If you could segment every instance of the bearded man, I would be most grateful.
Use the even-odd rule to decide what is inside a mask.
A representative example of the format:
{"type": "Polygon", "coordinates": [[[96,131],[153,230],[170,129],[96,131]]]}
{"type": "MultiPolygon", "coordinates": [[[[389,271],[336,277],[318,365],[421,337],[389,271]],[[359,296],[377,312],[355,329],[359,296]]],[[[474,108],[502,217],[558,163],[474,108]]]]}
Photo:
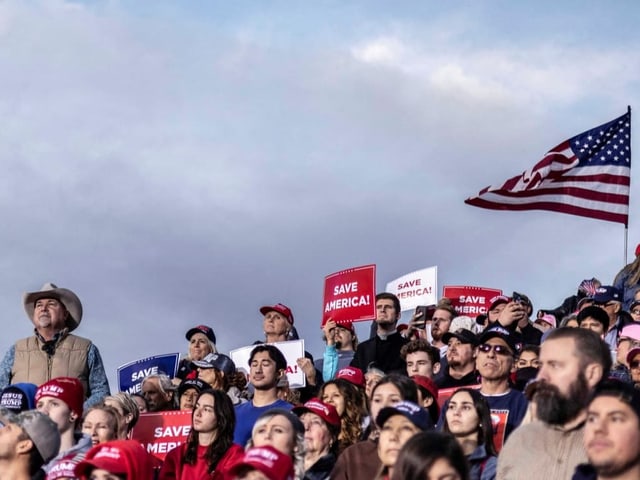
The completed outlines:
{"type": "Polygon", "coordinates": [[[588,461],[583,444],[584,427],[589,399],[599,382],[606,377],[611,367],[611,355],[607,344],[593,331],[579,328],[559,328],[551,332],[540,348],[540,368],[531,393],[537,419],[516,429],[511,435],[500,453],[498,461],[497,479],[528,480],[534,471],[536,477],[558,480],[571,479],[577,465],[588,461]]]}

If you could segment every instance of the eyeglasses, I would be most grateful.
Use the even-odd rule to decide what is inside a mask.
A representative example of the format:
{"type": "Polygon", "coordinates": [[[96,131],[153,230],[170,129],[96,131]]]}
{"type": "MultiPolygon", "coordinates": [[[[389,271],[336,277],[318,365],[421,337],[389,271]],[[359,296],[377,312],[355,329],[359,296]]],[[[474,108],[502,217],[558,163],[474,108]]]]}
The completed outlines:
{"type": "Polygon", "coordinates": [[[512,354],[508,347],[502,345],[482,344],[477,348],[484,353],[489,353],[492,349],[496,354],[503,355],[512,355],[512,354]]]}
{"type": "Polygon", "coordinates": [[[640,315],[640,309],[635,309],[630,312],[630,313],[636,315],[640,315]]]}
{"type": "Polygon", "coordinates": [[[640,367],[640,361],[639,361],[635,360],[637,361],[632,361],[630,364],[630,369],[636,369],[640,367]]]}
{"type": "Polygon", "coordinates": [[[618,344],[625,342],[630,342],[630,348],[636,347],[640,347],[640,340],[635,339],[628,337],[620,337],[618,341],[618,344]]]}

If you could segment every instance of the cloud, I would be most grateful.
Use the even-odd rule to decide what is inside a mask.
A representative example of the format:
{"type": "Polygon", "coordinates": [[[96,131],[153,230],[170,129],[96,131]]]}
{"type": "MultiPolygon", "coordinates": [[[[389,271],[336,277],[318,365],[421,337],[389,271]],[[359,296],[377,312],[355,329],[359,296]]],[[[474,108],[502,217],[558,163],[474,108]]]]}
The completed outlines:
{"type": "Polygon", "coordinates": [[[611,225],[541,212],[498,213],[472,209],[461,202],[481,188],[530,167],[546,149],[594,121],[605,121],[618,97],[637,98],[629,86],[637,69],[630,60],[615,79],[612,98],[575,106],[600,95],[624,53],[584,45],[583,53],[603,64],[584,66],[571,45],[488,48],[485,44],[473,49],[459,40],[465,26],[459,21],[447,33],[443,23],[429,36],[416,35],[416,25],[428,32],[428,20],[396,21],[389,29],[382,20],[343,19],[343,31],[321,31],[314,23],[296,25],[293,33],[281,30],[285,23],[266,14],[199,12],[163,5],[144,14],[116,1],[107,7],[55,1],[0,4],[0,75],[1,161],[0,208],[6,234],[0,240],[4,278],[0,279],[0,302],[12,327],[0,347],[31,331],[20,302],[21,291],[37,289],[48,280],[78,292],[87,315],[77,333],[94,339],[103,352],[112,380],[117,366],[139,357],[185,349],[184,331],[198,323],[212,324],[224,352],[262,337],[258,306],[280,301],[291,306],[308,349],[317,356],[322,350],[319,328],[323,276],[351,266],[378,263],[379,284],[419,268],[438,264],[442,283],[470,283],[525,291],[539,304],[558,302],[584,277],[612,275],[620,261],[616,246],[594,255],[593,248],[611,237],[611,225]],[[548,251],[558,252],[549,266],[548,251]],[[264,14],[267,26],[256,27],[264,14]]]}

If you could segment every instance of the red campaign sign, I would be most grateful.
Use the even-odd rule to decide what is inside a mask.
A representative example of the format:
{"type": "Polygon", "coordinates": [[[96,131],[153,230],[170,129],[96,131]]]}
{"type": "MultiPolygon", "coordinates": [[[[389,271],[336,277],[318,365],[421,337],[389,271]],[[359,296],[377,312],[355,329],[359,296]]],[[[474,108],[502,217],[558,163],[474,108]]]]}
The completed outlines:
{"type": "Polygon", "coordinates": [[[350,321],[358,321],[371,320],[376,317],[375,298],[376,293],[375,284],[376,265],[372,264],[353,268],[334,273],[325,277],[325,283],[323,304],[322,327],[330,318],[338,323],[350,321]]]}
{"type": "Polygon", "coordinates": [[[497,453],[499,453],[504,444],[505,436],[505,429],[506,429],[509,412],[509,410],[491,409],[491,416],[492,426],[494,434],[493,435],[494,445],[496,449],[497,453]]]}
{"type": "Polygon", "coordinates": [[[464,315],[473,318],[481,314],[486,314],[488,309],[495,297],[502,295],[502,290],[498,289],[472,286],[443,286],[443,297],[449,298],[453,306],[459,315],[464,315]]]}
{"type": "Polygon", "coordinates": [[[444,406],[444,405],[457,390],[461,388],[480,389],[481,385],[480,384],[476,384],[463,387],[452,387],[440,389],[439,388],[437,402],[441,410],[444,406]]]}
{"type": "Polygon", "coordinates": [[[150,453],[162,462],[168,452],[187,440],[191,427],[191,411],[165,411],[167,412],[142,413],[132,432],[132,439],[139,441],[145,448],[150,453]]]}

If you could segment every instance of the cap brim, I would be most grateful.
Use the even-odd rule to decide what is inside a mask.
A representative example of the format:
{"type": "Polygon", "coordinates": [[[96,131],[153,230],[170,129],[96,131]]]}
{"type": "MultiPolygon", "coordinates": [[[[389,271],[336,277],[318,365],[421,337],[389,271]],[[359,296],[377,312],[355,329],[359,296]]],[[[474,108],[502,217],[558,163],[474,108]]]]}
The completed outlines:
{"type": "Polygon", "coordinates": [[[75,471],[76,476],[88,475],[93,469],[102,469],[107,471],[112,474],[124,474],[128,473],[123,465],[118,461],[104,457],[96,459],[83,460],[76,466],[75,471]]]}

